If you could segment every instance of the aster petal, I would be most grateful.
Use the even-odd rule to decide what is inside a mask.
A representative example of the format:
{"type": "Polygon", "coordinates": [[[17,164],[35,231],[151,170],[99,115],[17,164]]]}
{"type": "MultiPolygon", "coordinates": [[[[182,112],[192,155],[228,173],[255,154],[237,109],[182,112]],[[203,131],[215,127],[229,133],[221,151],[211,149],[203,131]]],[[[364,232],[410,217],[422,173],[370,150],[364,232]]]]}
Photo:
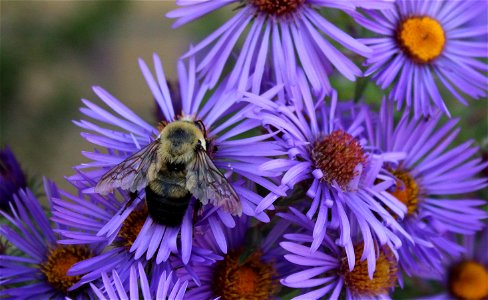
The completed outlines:
{"type": "Polygon", "coordinates": [[[291,299],[295,300],[299,300],[314,299],[318,299],[325,296],[333,287],[332,283],[323,287],[315,290],[293,298],[291,299]]]}
{"type": "Polygon", "coordinates": [[[336,41],[345,47],[363,56],[367,56],[371,53],[371,49],[367,47],[363,44],[354,39],[349,35],[345,33],[324,18],[323,18],[316,12],[312,10],[305,10],[304,15],[311,19],[314,25],[320,29],[326,34],[332,37],[336,41]]]}

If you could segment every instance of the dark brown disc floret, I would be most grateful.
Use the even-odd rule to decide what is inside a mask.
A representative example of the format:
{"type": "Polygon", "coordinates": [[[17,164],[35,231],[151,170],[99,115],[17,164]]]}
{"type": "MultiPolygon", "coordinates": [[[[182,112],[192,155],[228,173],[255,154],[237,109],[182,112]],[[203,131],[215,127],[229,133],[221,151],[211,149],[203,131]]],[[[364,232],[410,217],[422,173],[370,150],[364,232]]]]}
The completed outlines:
{"type": "Polygon", "coordinates": [[[249,0],[249,3],[255,7],[259,13],[261,13],[277,17],[287,16],[294,12],[301,6],[304,4],[305,0],[249,0]]]}
{"type": "Polygon", "coordinates": [[[322,171],[323,175],[321,180],[330,183],[336,182],[341,188],[346,189],[351,180],[358,175],[357,165],[364,164],[366,160],[366,156],[363,149],[357,140],[345,131],[341,130],[336,130],[326,137],[315,142],[312,151],[312,159],[316,167],[322,171]]]}

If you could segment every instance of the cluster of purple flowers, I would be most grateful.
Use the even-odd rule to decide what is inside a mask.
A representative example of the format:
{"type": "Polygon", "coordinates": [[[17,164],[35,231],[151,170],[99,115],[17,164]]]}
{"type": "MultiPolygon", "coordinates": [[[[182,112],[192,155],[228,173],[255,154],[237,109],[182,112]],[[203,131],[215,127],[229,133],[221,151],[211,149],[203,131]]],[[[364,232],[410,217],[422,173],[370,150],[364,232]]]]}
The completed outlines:
{"type": "Polygon", "coordinates": [[[0,284],[0,296],[20,299],[36,297],[63,298],[154,299],[249,299],[388,298],[411,278],[435,279],[446,286],[439,298],[482,299],[488,296],[488,263],[482,249],[488,246],[486,201],[476,194],[488,185],[481,173],[488,165],[478,155],[472,140],[458,145],[455,140],[460,130],[450,116],[443,98],[448,93],[466,105],[464,94],[476,99],[487,96],[488,31],[485,1],[350,0],[177,0],[180,7],[168,14],[178,27],[225,6],[234,4],[233,17],[182,56],[177,63],[178,87],[168,85],[159,56],[153,55],[154,72],[142,59],[138,62],[157,107],[159,120],[144,120],[100,86],[93,89],[102,103],[83,99],[83,119],[74,123],[83,130],[81,136],[97,148],[81,152],[90,161],[74,167],[75,173],[67,178],[74,192],[59,190],[54,183],[44,179],[45,194],[50,206],[46,214],[27,184],[10,150],[0,152],[1,213],[8,223],[1,226],[0,284]],[[98,193],[97,184],[108,171],[154,144],[166,125],[179,120],[192,120],[205,126],[206,154],[237,195],[243,215],[233,215],[222,206],[207,204],[192,195],[179,225],[165,225],[151,217],[143,188],[135,194],[119,185],[107,195],[98,193]],[[342,93],[329,79],[335,76],[351,81],[358,79],[375,81],[384,92],[384,99],[374,99],[378,105],[368,105],[364,99],[353,101],[340,100],[342,93]],[[363,37],[353,37],[324,17],[339,14],[362,26],[363,37]],[[365,71],[356,64],[364,57],[365,71]]]}

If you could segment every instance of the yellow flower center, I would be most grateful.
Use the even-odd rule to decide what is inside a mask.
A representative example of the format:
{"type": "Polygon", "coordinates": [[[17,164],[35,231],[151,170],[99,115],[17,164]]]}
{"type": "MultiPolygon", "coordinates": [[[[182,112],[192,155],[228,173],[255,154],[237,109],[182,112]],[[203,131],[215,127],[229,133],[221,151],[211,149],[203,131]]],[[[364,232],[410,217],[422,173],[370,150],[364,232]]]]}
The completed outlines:
{"type": "Polygon", "coordinates": [[[255,7],[259,13],[263,13],[265,14],[279,17],[287,15],[297,10],[306,0],[249,0],[249,3],[255,7]]]}
{"type": "Polygon", "coordinates": [[[343,258],[341,264],[341,272],[344,278],[345,284],[354,295],[360,297],[371,297],[388,294],[389,290],[396,285],[398,268],[397,262],[392,252],[387,248],[382,248],[376,261],[376,268],[372,280],[368,274],[368,269],[367,260],[361,261],[360,260],[365,245],[361,244],[354,247],[354,250],[356,258],[354,270],[350,271],[348,265],[346,256],[343,258]]]}
{"type": "Polygon", "coordinates": [[[408,172],[404,170],[399,169],[397,170],[392,170],[391,172],[396,178],[396,188],[392,191],[389,192],[400,201],[407,206],[409,215],[413,214],[417,210],[419,199],[419,188],[416,182],[412,176],[408,172]]]}
{"type": "Polygon", "coordinates": [[[272,264],[264,263],[261,259],[262,254],[258,251],[253,253],[242,262],[242,252],[240,251],[230,253],[225,256],[224,260],[217,262],[214,271],[212,285],[212,289],[216,297],[220,296],[220,299],[225,300],[251,299],[256,300],[265,299],[269,299],[275,294],[277,287],[276,272],[272,264]]]}
{"type": "Polygon", "coordinates": [[[40,265],[41,272],[45,275],[49,284],[57,290],[66,294],[69,288],[80,280],[81,276],[68,276],[67,271],[76,263],[89,258],[92,257],[92,253],[87,247],[81,246],[61,246],[61,245],[49,251],[47,260],[40,265]]]}
{"type": "Polygon", "coordinates": [[[312,159],[316,167],[322,171],[323,175],[321,180],[330,183],[337,182],[341,188],[345,189],[350,181],[356,176],[358,175],[356,168],[359,164],[363,164],[366,160],[366,156],[361,146],[356,139],[346,132],[341,130],[336,130],[322,140],[315,142],[312,151],[312,159]]]}
{"type": "Polygon", "coordinates": [[[448,283],[451,294],[459,299],[466,300],[476,300],[487,299],[488,295],[488,271],[484,266],[474,261],[462,261],[453,267],[450,271],[448,283]]]}
{"type": "Polygon", "coordinates": [[[136,239],[144,224],[148,216],[147,206],[145,204],[141,204],[139,207],[132,211],[123,223],[121,228],[118,234],[118,239],[116,243],[117,246],[126,247],[130,248],[136,239]]]}
{"type": "Polygon", "coordinates": [[[399,26],[397,37],[398,41],[405,53],[415,61],[419,63],[429,63],[441,54],[445,45],[445,34],[443,28],[437,20],[427,17],[411,17],[404,20],[399,26]]]}

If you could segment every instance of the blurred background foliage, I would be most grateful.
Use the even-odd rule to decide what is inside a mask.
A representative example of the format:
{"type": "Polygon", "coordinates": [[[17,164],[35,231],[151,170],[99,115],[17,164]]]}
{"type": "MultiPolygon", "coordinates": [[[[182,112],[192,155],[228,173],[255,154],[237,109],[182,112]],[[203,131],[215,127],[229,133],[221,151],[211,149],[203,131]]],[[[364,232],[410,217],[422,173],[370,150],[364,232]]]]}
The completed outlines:
{"type": "Polygon", "coordinates": [[[80,137],[80,131],[71,121],[82,118],[79,108],[82,104],[80,99],[85,98],[100,103],[91,90],[91,86],[100,85],[130,107],[145,119],[154,123],[152,98],[139,69],[137,59],[141,57],[152,66],[152,53],[156,52],[161,56],[168,79],[176,79],[176,64],[178,57],[188,49],[191,41],[197,41],[217,27],[225,13],[213,14],[211,19],[176,30],[171,30],[171,21],[163,16],[176,6],[173,1],[2,1],[0,3],[1,20],[0,63],[0,148],[9,145],[25,171],[31,175],[49,177],[65,188],[69,187],[62,177],[73,174],[72,167],[86,161],[79,151],[94,148],[80,137]]]}
{"type": "MultiPolygon", "coordinates": [[[[45,176],[55,181],[63,188],[71,189],[62,177],[73,174],[72,167],[86,161],[80,151],[94,148],[80,137],[80,131],[71,121],[80,119],[81,97],[99,102],[90,87],[94,85],[100,85],[151,123],[156,124],[153,99],[139,70],[137,59],[141,57],[152,66],[152,53],[157,52],[161,56],[168,79],[176,80],[176,64],[178,57],[186,51],[191,43],[195,44],[218,27],[232,14],[233,7],[225,8],[206,17],[176,30],[171,29],[172,21],[163,16],[177,6],[171,1],[0,1],[1,22],[0,59],[0,147],[10,146],[26,172],[31,176],[45,176]]],[[[459,117],[462,129],[456,143],[472,139],[484,152],[485,160],[488,156],[488,103],[485,99],[470,102],[470,107],[464,106],[443,90],[444,96],[453,117],[459,117]]],[[[339,91],[340,99],[352,99],[362,94],[367,102],[378,107],[383,94],[374,84],[363,79],[355,83],[334,75],[331,82],[339,91]]],[[[369,33],[352,23],[347,15],[337,12],[327,12],[327,18],[355,37],[363,37],[369,33]]],[[[399,298],[430,294],[433,286],[420,282],[411,283],[409,279],[406,290],[394,294],[399,298]]],[[[486,199],[488,195],[486,191],[476,195],[486,199]]],[[[359,65],[363,59],[355,57],[359,65]]]]}

